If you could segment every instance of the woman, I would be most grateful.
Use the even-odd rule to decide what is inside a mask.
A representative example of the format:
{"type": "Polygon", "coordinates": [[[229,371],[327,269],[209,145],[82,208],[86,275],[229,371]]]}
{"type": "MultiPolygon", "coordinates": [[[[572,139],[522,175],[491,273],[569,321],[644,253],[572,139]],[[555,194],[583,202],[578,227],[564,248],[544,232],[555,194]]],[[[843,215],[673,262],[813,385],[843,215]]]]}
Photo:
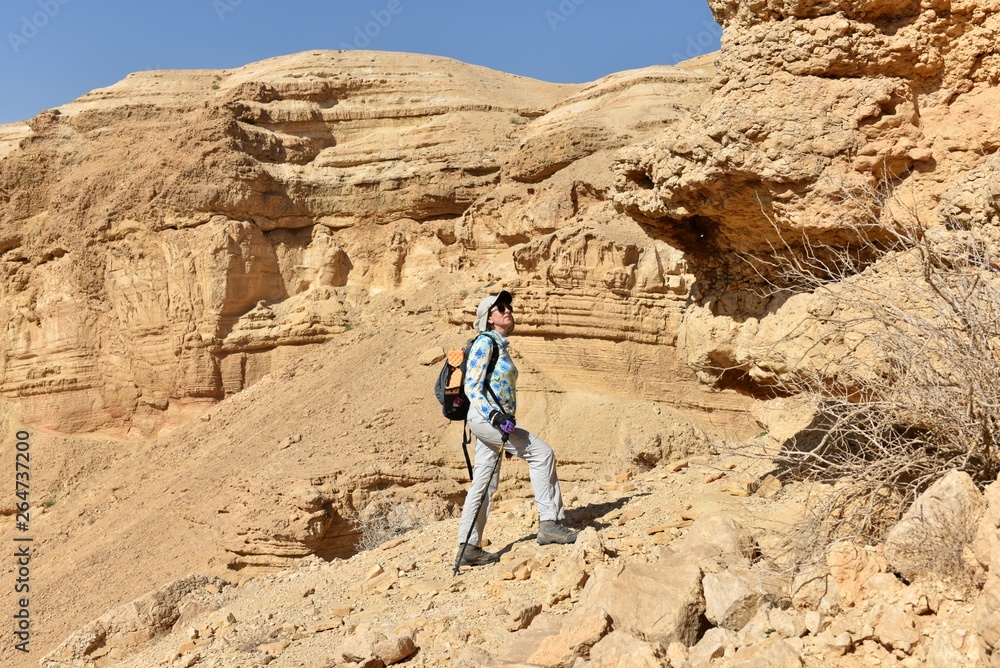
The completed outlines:
{"type": "Polygon", "coordinates": [[[498,294],[484,298],[478,306],[474,328],[483,335],[478,336],[469,351],[464,390],[470,401],[468,424],[476,439],[475,464],[472,481],[463,510],[459,531],[460,565],[482,565],[499,562],[499,554],[486,552],[478,546],[488,517],[492,496],[499,482],[499,473],[489,480],[501,448],[524,459],[528,464],[539,517],[538,543],[543,545],[553,543],[566,544],[575,542],[577,534],[560,523],[565,516],[557,474],[554,453],[549,445],[523,428],[516,426],[516,387],[517,371],[509,354],[507,336],[514,331],[514,317],[511,294],[505,290],[498,294]],[[488,339],[495,341],[498,355],[490,379],[486,377],[494,347],[488,339]],[[478,507],[488,484],[489,490],[482,509],[478,507]]]}

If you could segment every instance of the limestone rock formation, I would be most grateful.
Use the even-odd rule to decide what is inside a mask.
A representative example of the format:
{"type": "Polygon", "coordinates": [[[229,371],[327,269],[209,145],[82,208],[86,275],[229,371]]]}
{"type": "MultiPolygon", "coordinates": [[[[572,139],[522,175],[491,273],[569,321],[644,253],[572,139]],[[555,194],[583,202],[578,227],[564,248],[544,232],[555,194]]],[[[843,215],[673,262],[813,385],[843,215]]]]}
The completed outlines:
{"type": "MultiPolygon", "coordinates": [[[[824,309],[816,300],[763,299],[753,285],[776,277],[765,263],[752,268],[740,254],[767,258],[773,248],[829,245],[842,248],[858,240],[857,227],[898,218],[900,205],[915,211],[925,224],[994,223],[997,213],[991,196],[999,127],[986,111],[998,101],[998,66],[990,46],[1000,25],[999,9],[991,3],[931,1],[846,3],[821,0],[745,3],[732,0],[712,0],[709,4],[725,30],[713,94],[689,119],[669,128],[647,144],[627,148],[615,166],[614,204],[640,222],[650,234],[667,240],[682,251],[697,280],[693,293],[700,307],[687,313],[679,335],[689,361],[703,372],[705,381],[718,381],[724,370],[765,385],[798,364],[818,338],[816,331],[795,331],[795,325],[813,319],[808,308],[824,309]]],[[[827,360],[847,354],[847,347],[822,352],[827,360]]]]}
{"type": "MultiPolygon", "coordinates": [[[[622,72],[584,86],[547,84],[437,58],[364,52],[308,52],[223,71],[141,73],[22,123],[0,127],[0,250],[6,278],[0,286],[0,310],[10,325],[0,348],[1,395],[18,403],[28,424],[70,433],[94,431],[141,436],[184,421],[220,399],[246,388],[287,360],[288,346],[315,345],[359,321],[370,294],[405,291],[432,277],[480,268],[519,294],[522,333],[633,342],[635,362],[666,367],[629,392],[661,397],[672,380],[694,382],[672,349],[691,282],[686,260],[675,247],[649,236],[611,206],[615,152],[681,123],[708,92],[711,62],[622,72]],[[498,274],[491,264],[513,249],[513,264],[498,274]]],[[[466,324],[469,305],[455,289],[439,300],[453,322],[466,324]]],[[[614,370],[600,384],[633,382],[614,370]]]]}
{"type": "Polygon", "coordinates": [[[454,243],[454,222],[477,198],[494,187],[516,130],[578,87],[546,84],[438,59],[371,54],[318,52],[280,58],[226,72],[158,72],[138,74],[22,124],[5,127],[2,136],[0,235],[4,274],[0,306],[9,329],[1,347],[4,396],[23,403],[27,422],[67,432],[104,429],[140,435],[177,421],[255,382],[281,360],[281,346],[315,344],[344,329],[368,293],[415,281],[443,263],[435,256],[454,243]]]}

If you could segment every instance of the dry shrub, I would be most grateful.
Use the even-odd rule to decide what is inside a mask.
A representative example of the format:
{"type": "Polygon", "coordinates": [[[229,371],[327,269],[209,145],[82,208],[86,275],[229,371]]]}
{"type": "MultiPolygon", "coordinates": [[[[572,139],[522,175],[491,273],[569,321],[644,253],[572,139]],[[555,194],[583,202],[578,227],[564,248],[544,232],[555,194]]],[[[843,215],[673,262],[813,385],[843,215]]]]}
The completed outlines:
{"type": "Polygon", "coordinates": [[[879,541],[922,491],[950,470],[967,471],[978,484],[997,478],[997,429],[1000,424],[1000,243],[1000,230],[990,228],[964,229],[948,222],[932,227],[924,225],[913,207],[904,206],[888,183],[874,187],[862,185],[841,188],[844,207],[855,216],[840,227],[849,240],[835,245],[815,243],[806,235],[792,242],[782,236],[769,254],[746,258],[766,282],[770,296],[809,292],[822,301],[803,325],[820,334],[812,347],[775,382],[775,393],[813,396],[819,408],[811,426],[770,455],[796,478],[824,482],[823,493],[813,500],[806,529],[796,536],[811,553],[835,540],[879,541]],[[819,364],[813,354],[819,348],[842,350],[844,357],[819,364]]]}
{"type": "Polygon", "coordinates": [[[364,509],[351,518],[355,525],[358,536],[356,548],[359,552],[371,550],[392,539],[418,527],[424,523],[423,517],[417,512],[412,504],[402,502],[383,492],[382,492],[375,495],[364,509]]]}

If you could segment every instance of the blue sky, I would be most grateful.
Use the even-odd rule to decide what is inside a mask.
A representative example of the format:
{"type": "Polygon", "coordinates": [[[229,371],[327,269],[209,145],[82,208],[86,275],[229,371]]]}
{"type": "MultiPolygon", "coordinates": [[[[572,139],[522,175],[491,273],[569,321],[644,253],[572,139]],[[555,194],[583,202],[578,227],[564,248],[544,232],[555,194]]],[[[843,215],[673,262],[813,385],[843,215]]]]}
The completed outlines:
{"type": "Polygon", "coordinates": [[[365,48],[441,55],[503,71],[555,82],[585,82],[613,72],[656,64],[668,64],[717,49],[721,33],[704,0],[344,0],[285,0],[279,3],[260,0],[4,0],[0,5],[0,91],[0,124],[26,119],[44,109],[62,105],[90,90],[112,84],[134,71],[154,69],[231,68],[269,57],[314,49],[365,48]]]}

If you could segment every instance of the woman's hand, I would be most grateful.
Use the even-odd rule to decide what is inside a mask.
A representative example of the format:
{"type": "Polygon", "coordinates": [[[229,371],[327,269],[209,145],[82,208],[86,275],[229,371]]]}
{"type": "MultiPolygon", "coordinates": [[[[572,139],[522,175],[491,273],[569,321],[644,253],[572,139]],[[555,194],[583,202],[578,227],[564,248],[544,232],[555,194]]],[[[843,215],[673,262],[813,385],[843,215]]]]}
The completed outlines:
{"type": "Polygon", "coordinates": [[[503,434],[508,435],[512,433],[516,426],[515,417],[498,410],[493,410],[490,414],[489,419],[490,423],[503,434]]]}

